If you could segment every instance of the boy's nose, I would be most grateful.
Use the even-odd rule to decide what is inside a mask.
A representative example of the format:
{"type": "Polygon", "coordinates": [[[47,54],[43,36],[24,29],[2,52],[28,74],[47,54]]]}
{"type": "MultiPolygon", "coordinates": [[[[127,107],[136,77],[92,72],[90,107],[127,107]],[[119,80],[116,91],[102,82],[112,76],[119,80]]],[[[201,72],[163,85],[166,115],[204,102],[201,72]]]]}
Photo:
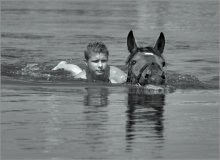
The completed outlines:
{"type": "Polygon", "coordinates": [[[99,62],[98,63],[98,67],[102,67],[103,65],[101,61],[99,62]]]}

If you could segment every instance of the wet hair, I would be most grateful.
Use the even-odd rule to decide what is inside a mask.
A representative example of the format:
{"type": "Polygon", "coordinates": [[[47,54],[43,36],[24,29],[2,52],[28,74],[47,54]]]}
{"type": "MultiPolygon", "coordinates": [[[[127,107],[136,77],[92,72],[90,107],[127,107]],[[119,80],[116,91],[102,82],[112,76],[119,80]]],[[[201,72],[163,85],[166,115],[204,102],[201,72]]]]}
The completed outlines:
{"type": "Polygon", "coordinates": [[[88,44],[86,50],[84,52],[85,59],[88,60],[90,58],[90,54],[93,52],[94,53],[102,53],[107,55],[107,57],[109,56],[109,52],[106,46],[103,42],[92,42],[88,44]]]}

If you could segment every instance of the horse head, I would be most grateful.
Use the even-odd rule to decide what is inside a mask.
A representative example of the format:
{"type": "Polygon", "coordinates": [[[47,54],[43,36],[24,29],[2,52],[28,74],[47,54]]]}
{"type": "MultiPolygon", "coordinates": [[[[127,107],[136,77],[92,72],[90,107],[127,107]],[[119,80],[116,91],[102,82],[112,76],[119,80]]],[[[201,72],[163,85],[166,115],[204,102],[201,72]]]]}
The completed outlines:
{"type": "Polygon", "coordinates": [[[159,38],[158,38],[154,47],[149,46],[145,47],[138,47],[135,41],[135,39],[132,31],[130,31],[127,38],[127,44],[128,50],[130,54],[127,59],[126,63],[128,67],[128,69],[127,82],[133,84],[138,84],[142,86],[149,84],[160,85],[164,84],[165,82],[165,71],[164,73],[165,60],[162,55],[164,49],[165,43],[165,38],[163,33],[161,31],[159,38]]]}

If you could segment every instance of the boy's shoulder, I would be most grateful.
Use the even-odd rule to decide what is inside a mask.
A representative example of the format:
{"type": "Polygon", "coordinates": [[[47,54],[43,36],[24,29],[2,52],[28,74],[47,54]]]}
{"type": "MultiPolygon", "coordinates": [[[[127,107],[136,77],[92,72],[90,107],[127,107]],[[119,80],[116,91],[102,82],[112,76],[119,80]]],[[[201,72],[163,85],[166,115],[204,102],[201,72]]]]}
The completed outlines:
{"type": "MultiPolygon", "coordinates": [[[[111,82],[112,83],[125,83],[127,78],[127,74],[119,68],[114,66],[110,66],[110,72],[109,79],[111,82]]],[[[74,76],[74,78],[85,79],[87,79],[86,72],[85,70],[81,70],[83,71],[78,74],[74,76]]]]}
{"type": "Polygon", "coordinates": [[[86,72],[85,70],[82,70],[79,74],[75,75],[74,78],[85,79],[87,79],[86,72]]]}
{"type": "Polygon", "coordinates": [[[127,74],[119,68],[115,66],[110,66],[110,74],[109,78],[112,83],[125,83],[127,78],[127,74]]]}

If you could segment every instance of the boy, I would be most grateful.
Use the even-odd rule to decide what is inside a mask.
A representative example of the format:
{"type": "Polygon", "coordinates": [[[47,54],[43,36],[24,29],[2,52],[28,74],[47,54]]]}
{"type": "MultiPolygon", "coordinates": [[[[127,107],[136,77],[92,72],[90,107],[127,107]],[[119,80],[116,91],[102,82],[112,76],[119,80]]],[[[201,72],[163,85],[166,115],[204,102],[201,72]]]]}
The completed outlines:
{"type": "Polygon", "coordinates": [[[71,64],[67,64],[67,63],[63,61],[58,64],[53,70],[56,70],[62,68],[67,71],[72,72],[73,76],[76,78],[86,79],[90,81],[101,81],[113,83],[122,83],[126,82],[127,75],[121,70],[118,68],[114,66],[109,66],[108,64],[108,60],[109,52],[105,44],[101,42],[92,42],[94,43],[89,43],[85,52],[84,53],[85,58],[86,68],[85,70],[81,70],[78,66],[71,64]]]}

